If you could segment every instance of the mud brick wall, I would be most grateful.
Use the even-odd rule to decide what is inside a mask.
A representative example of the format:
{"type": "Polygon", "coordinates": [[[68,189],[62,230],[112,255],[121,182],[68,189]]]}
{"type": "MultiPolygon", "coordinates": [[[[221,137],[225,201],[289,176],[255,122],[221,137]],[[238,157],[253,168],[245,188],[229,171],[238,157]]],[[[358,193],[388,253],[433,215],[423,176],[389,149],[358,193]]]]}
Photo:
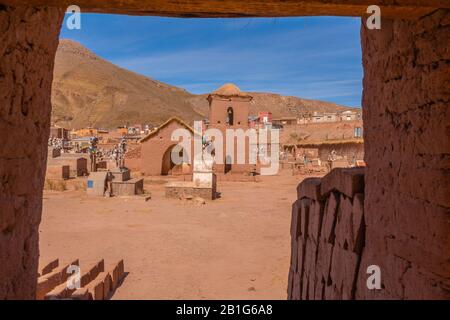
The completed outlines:
{"type": "MultiPolygon", "coordinates": [[[[382,20],[381,30],[368,30],[363,27],[361,31],[363,53],[364,75],[363,109],[366,173],[365,205],[367,229],[367,244],[361,267],[374,264],[381,266],[383,290],[360,291],[358,298],[390,298],[401,299],[446,298],[450,288],[449,252],[449,217],[450,197],[449,187],[450,141],[449,137],[450,111],[450,10],[438,10],[417,20],[382,20]]],[[[365,286],[366,274],[359,285],[365,286]]]]}
{"type": "Polygon", "coordinates": [[[333,170],[323,178],[307,178],[297,187],[298,199],[292,206],[291,235],[291,263],[288,282],[288,298],[295,300],[354,299],[356,294],[356,286],[365,237],[364,208],[364,168],[343,169],[339,168],[333,170]]]}
{"type": "Polygon", "coordinates": [[[64,11],[59,9],[19,8],[13,9],[0,4],[0,133],[0,216],[0,300],[7,298],[34,299],[38,261],[38,226],[41,218],[42,194],[44,182],[50,124],[50,98],[54,58],[58,43],[58,35],[64,11]]]}
{"type": "Polygon", "coordinates": [[[141,147],[139,144],[139,146],[127,152],[126,153],[124,159],[125,167],[132,171],[141,171],[141,147]]]}
{"type": "Polygon", "coordinates": [[[382,19],[382,30],[368,30],[363,26],[361,31],[364,71],[363,111],[366,167],[364,192],[356,191],[352,194],[344,192],[347,173],[342,171],[341,179],[330,179],[331,175],[338,175],[335,170],[322,179],[308,180],[300,184],[298,199],[293,205],[292,230],[292,259],[289,274],[288,294],[290,299],[448,299],[450,290],[449,252],[450,218],[449,178],[450,150],[449,128],[450,120],[450,10],[438,10],[419,19],[395,20],[382,19]],[[367,268],[370,264],[379,266],[381,273],[381,290],[367,290],[367,268]],[[360,215],[364,224],[358,229],[360,215]],[[323,187],[333,181],[334,187],[323,187]],[[362,201],[365,209],[360,213],[362,201]],[[321,221],[319,230],[316,221],[321,221]]]}

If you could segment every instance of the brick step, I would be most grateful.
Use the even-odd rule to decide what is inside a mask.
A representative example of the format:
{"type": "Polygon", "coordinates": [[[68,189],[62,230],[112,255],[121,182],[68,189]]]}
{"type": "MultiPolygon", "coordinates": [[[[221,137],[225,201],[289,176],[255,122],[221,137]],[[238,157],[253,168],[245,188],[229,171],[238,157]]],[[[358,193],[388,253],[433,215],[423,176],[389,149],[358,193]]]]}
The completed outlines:
{"type": "Polygon", "coordinates": [[[38,279],[36,299],[55,300],[67,299],[82,300],[106,300],[111,298],[115,291],[121,284],[125,276],[124,261],[120,260],[114,263],[110,264],[105,268],[105,263],[103,259],[93,264],[89,265],[89,268],[84,271],[78,259],[70,263],[65,263],[58,269],[59,259],[55,259],[43,265],[41,275],[38,279]],[[69,288],[68,283],[69,277],[73,276],[66,270],[72,265],[79,266],[81,271],[80,280],[80,288],[69,288]]]}

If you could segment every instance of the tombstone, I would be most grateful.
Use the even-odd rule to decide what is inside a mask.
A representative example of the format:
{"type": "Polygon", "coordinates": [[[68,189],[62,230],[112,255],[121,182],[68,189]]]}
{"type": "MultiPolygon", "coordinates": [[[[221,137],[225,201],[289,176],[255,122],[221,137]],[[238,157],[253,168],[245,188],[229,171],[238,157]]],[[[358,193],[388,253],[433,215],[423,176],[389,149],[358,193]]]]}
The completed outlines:
{"type": "Polygon", "coordinates": [[[61,150],[59,148],[49,147],[48,150],[48,157],[51,158],[56,158],[60,156],[61,154],[61,150]]]}
{"type": "Polygon", "coordinates": [[[213,167],[214,159],[206,159],[202,158],[194,157],[193,170],[193,175],[194,193],[206,199],[216,199],[217,181],[216,175],[213,172],[213,167]]]}
{"type": "Polygon", "coordinates": [[[130,180],[130,170],[126,168],[116,168],[112,170],[111,171],[112,178],[114,182],[122,182],[130,180]]]}
{"type": "Polygon", "coordinates": [[[101,171],[97,172],[91,172],[88,177],[87,182],[87,193],[88,195],[97,196],[104,196],[106,189],[106,182],[109,173],[105,171],[101,171]]]}
{"type": "Polygon", "coordinates": [[[199,187],[203,187],[216,188],[215,174],[213,172],[213,159],[207,159],[199,158],[195,157],[193,165],[193,179],[194,185],[199,187]]]}

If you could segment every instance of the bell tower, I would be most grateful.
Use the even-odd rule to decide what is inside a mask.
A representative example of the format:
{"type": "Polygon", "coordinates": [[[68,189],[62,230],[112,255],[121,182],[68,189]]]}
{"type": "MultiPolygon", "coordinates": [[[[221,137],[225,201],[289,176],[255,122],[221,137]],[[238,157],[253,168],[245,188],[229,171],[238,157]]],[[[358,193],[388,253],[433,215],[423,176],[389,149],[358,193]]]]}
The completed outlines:
{"type": "Polygon", "coordinates": [[[240,91],[240,90],[235,84],[227,83],[212,93],[208,96],[209,106],[209,127],[226,129],[227,128],[248,128],[248,119],[250,106],[251,96],[246,93],[240,91]]]}
{"type": "Polygon", "coordinates": [[[214,163],[214,172],[218,174],[237,173],[249,173],[252,166],[248,164],[249,158],[248,152],[250,145],[248,137],[245,137],[245,141],[244,150],[239,151],[241,156],[244,152],[245,163],[237,163],[236,160],[238,157],[237,142],[237,138],[235,137],[231,147],[233,148],[230,154],[226,154],[227,147],[226,134],[226,129],[238,129],[247,130],[249,127],[248,119],[249,115],[250,103],[253,98],[249,94],[242,92],[235,84],[227,83],[212,93],[208,95],[209,107],[209,128],[219,129],[222,133],[223,137],[223,154],[224,158],[221,164],[214,163]]]}

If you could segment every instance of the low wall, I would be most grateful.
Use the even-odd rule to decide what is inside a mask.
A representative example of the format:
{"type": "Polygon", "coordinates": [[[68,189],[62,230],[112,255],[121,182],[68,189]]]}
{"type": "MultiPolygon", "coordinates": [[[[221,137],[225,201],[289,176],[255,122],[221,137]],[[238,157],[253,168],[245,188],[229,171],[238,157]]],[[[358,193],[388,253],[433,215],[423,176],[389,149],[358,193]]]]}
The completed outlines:
{"type": "Polygon", "coordinates": [[[124,159],[125,167],[126,167],[132,171],[140,171],[141,169],[141,146],[139,146],[127,152],[126,153],[124,159]]]}
{"type": "Polygon", "coordinates": [[[364,202],[364,168],[353,168],[349,169],[337,168],[322,178],[306,178],[297,188],[298,200],[293,203],[292,208],[291,235],[291,262],[288,283],[288,299],[297,300],[348,299],[354,299],[356,295],[359,267],[365,243],[364,202]]]}

